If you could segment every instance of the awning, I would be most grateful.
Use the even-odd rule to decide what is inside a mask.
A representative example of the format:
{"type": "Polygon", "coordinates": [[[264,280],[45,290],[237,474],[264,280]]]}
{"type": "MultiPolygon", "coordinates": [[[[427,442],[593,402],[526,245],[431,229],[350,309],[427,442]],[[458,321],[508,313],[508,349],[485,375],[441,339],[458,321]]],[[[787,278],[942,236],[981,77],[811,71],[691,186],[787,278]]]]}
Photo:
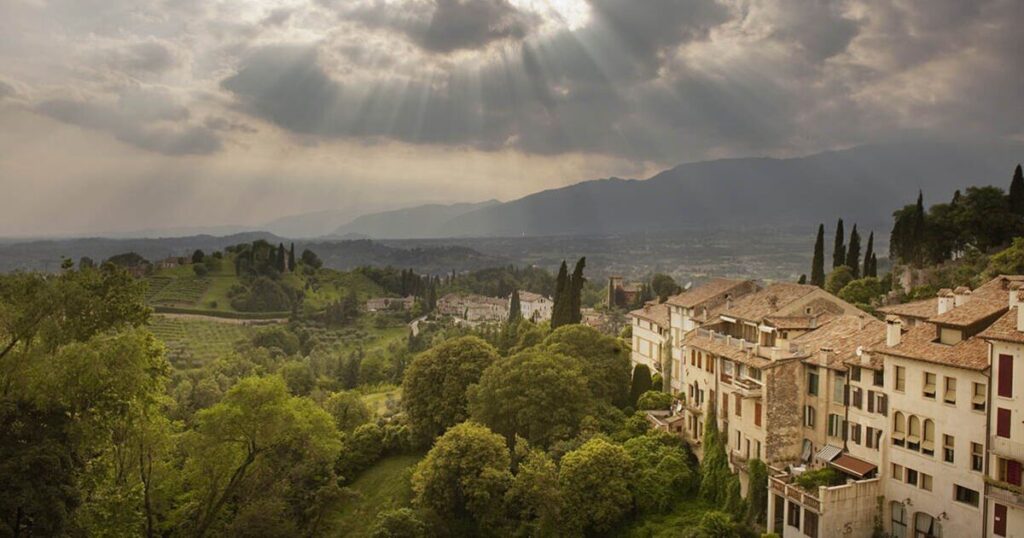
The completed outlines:
{"type": "Polygon", "coordinates": [[[816,455],[816,459],[826,462],[830,462],[842,453],[842,448],[831,445],[827,445],[818,451],[816,455]]]}
{"type": "Polygon", "coordinates": [[[859,478],[863,478],[875,472],[877,468],[875,465],[847,454],[844,454],[839,457],[830,463],[835,468],[859,478]]]}

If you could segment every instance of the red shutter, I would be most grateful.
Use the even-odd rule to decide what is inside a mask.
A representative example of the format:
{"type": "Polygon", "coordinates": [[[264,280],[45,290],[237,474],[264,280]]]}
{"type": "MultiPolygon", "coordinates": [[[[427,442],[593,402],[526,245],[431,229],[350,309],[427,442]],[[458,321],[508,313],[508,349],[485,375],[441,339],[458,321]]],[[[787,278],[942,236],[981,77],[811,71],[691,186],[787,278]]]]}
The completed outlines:
{"type": "Polygon", "coordinates": [[[996,428],[997,436],[1006,438],[1010,438],[1011,426],[1011,412],[1009,409],[997,408],[997,421],[996,428]]]}
{"type": "Polygon", "coordinates": [[[1007,532],[1007,506],[999,504],[994,504],[994,516],[993,531],[994,535],[1005,537],[1007,532]]]}
{"type": "Polygon", "coordinates": [[[1020,461],[1010,460],[1006,462],[1007,468],[1007,474],[1006,479],[1008,483],[1017,486],[1021,486],[1021,473],[1022,469],[1020,461]]]}
{"type": "Polygon", "coordinates": [[[1013,393],[1013,359],[1011,355],[999,355],[998,369],[999,367],[998,380],[998,395],[1001,397],[1012,397],[1013,393]]]}
{"type": "Polygon", "coordinates": [[[756,426],[761,426],[762,408],[762,404],[759,402],[755,402],[755,411],[754,422],[756,426]]]}

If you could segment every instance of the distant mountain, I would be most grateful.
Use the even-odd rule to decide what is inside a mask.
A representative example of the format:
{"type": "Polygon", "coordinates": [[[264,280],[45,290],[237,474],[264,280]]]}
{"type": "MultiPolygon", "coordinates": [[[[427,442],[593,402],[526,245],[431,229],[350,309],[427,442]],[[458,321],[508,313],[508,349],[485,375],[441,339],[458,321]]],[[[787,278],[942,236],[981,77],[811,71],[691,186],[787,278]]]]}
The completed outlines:
{"type": "Polygon", "coordinates": [[[321,237],[332,233],[337,227],[350,220],[354,214],[350,211],[338,209],[314,212],[282,217],[266,223],[258,228],[284,237],[303,238],[321,237]]]}
{"type": "Polygon", "coordinates": [[[335,230],[333,236],[354,237],[369,237],[378,239],[405,238],[413,239],[438,237],[446,223],[457,217],[467,213],[492,207],[501,204],[496,199],[477,203],[458,203],[449,205],[431,204],[365,215],[357,218],[335,230]]]}
{"type": "Polygon", "coordinates": [[[811,227],[843,217],[850,224],[857,222],[863,227],[872,226],[887,234],[893,210],[913,201],[921,188],[928,203],[948,200],[954,190],[973,185],[995,185],[1008,189],[1014,165],[1024,159],[1024,144],[984,143],[915,142],[870,145],[790,159],[746,158],[699,162],[681,165],[646,180],[606,179],[589,181],[562,188],[539,192],[514,201],[485,207],[453,218],[433,232],[437,237],[607,234],[709,228],[811,227]]]}

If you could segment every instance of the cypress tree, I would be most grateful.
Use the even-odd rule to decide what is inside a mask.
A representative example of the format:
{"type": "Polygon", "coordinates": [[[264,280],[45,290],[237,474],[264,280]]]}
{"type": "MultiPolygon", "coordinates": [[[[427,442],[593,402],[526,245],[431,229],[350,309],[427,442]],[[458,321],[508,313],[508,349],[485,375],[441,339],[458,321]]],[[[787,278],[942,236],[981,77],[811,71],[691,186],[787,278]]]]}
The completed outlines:
{"type": "Polygon", "coordinates": [[[876,254],[872,253],[871,260],[871,274],[866,276],[876,277],[876,279],[878,275],[877,270],[877,258],[876,254]]]}
{"type": "Polygon", "coordinates": [[[569,303],[568,312],[566,318],[570,324],[577,324],[582,321],[581,306],[581,300],[582,290],[585,284],[586,280],[583,274],[586,262],[586,258],[582,257],[578,260],[571,278],[571,302],[569,303]]]}
{"type": "Polygon", "coordinates": [[[635,407],[639,398],[643,393],[654,389],[652,377],[649,367],[643,364],[637,364],[634,368],[632,375],[632,379],[630,389],[630,401],[632,406],[635,407]]]}
{"type": "Polygon", "coordinates": [[[840,217],[838,221],[834,242],[833,259],[833,269],[845,264],[846,251],[844,242],[845,236],[843,221],[840,217]]]}
{"type": "Polygon", "coordinates": [[[798,280],[798,284],[802,285],[807,284],[807,278],[806,274],[801,274],[801,275],[798,280]]]}
{"type": "Polygon", "coordinates": [[[1019,163],[1015,169],[1008,195],[1009,201],[1010,211],[1015,214],[1020,216],[1024,216],[1024,173],[1022,173],[1022,168],[1019,163]]]}
{"type": "Polygon", "coordinates": [[[860,278],[860,237],[855,224],[851,233],[846,259],[844,265],[850,267],[852,271],[854,279],[860,278]]]}
{"type": "Polygon", "coordinates": [[[873,231],[869,232],[869,237],[864,257],[864,268],[862,273],[864,277],[877,276],[872,273],[871,266],[871,261],[874,254],[873,249],[873,231]]]}
{"type": "Polygon", "coordinates": [[[276,252],[276,267],[278,271],[283,273],[286,272],[286,258],[285,249],[283,243],[279,243],[279,246],[276,252]]]}
{"type": "Polygon", "coordinates": [[[924,245],[926,237],[925,212],[923,202],[923,191],[919,190],[919,195],[916,204],[910,234],[911,243],[910,247],[912,255],[911,258],[914,264],[918,266],[923,262],[924,245]]]}
{"type": "Polygon", "coordinates": [[[510,325],[516,323],[522,318],[521,301],[519,295],[519,291],[514,288],[510,298],[510,304],[508,320],[510,325]]]}
{"type": "Polygon", "coordinates": [[[552,311],[551,328],[555,329],[568,323],[565,314],[568,310],[567,306],[570,301],[569,296],[570,292],[568,284],[568,272],[565,260],[562,261],[556,280],[556,287],[554,295],[554,302],[552,311]]]}
{"type": "Polygon", "coordinates": [[[290,244],[290,248],[288,256],[288,271],[295,271],[295,246],[293,242],[290,244]]]}
{"type": "Polygon", "coordinates": [[[810,284],[820,287],[824,287],[825,280],[824,261],[824,226],[820,223],[815,243],[813,259],[812,263],[811,280],[810,284]]]}

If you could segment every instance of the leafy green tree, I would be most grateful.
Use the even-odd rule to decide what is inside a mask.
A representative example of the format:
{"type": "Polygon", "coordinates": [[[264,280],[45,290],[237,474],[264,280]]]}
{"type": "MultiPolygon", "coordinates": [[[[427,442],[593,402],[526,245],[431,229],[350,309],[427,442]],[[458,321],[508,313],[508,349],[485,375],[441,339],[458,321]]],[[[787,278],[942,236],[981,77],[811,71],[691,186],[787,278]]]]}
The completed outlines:
{"type": "Polygon", "coordinates": [[[531,449],[524,443],[519,443],[515,449],[526,452],[520,458],[512,484],[506,496],[506,503],[510,514],[518,521],[520,526],[518,534],[524,536],[557,536],[562,508],[562,501],[558,478],[558,467],[547,453],[536,449],[531,449]]]}
{"type": "Polygon", "coordinates": [[[447,340],[414,358],[407,369],[403,385],[402,403],[407,413],[410,426],[417,438],[428,442],[441,434],[450,427],[468,418],[466,390],[469,386],[478,382],[485,369],[499,359],[495,349],[480,338],[471,336],[447,340]]]}
{"type": "Polygon", "coordinates": [[[673,399],[670,394],[657,390],[650,390],[643,393],[639,398],[637,404],[637,409],[642,410],[667,410],[671,406],[673,399]]]}
{"type": "Polygon", "coordinates": [[[848,248],[844,265],[850,268],[855,279],[860,277],[860,257],[861,253],[860,240],[860,236],[857,229],[857,225],[855,224],[851,233],[848,248]]]}
{"type": "Polygon", "coordinates": [[[828,276],[825,287],[826,291],[833,294],[837,294],[841,289],[854,280],[852,268],[842,265],[833,270],[828,276]]]}
{"type": "MultiPolygon", "coordinates": [[[[289,396],[285,383],[279,376],[247,378],[237,382],[219,403],[196,414],[197,429],[186,438],[184,478],[187,490],[183,512],[191,515],[190,532],[196,536],[205,536],[224,524],[227,505],[240,508],[278,488],[289,490],[291,484],[302,483],[305,488],[317,485],[322,488],[337,487],[329,472],[341,449],[338,433],[331,416],[307,399],[289,396]]],[[[314,507],[306,505],[304,500],[295,499],[299,504],[288,508],[294,520],[304,524],[300,515],[308,514],[314,507]]]]}
{"type": "Polygon", "coordinates": [[[748,509],[746,519],[748,522],[760,525],[764,523],[766,514],[768,498],[768,474],[767,467],[764,462],[759,459],[754,459],[749,462],[748,467],[748,485],[747,507],[748,509]]]}
{"type": "Polygon", "coordinates": [[[338,430],[342,432],[349,432],[373,419],[373,413],[357,393],[350,391],[342,391],[330,395],[324,402],[323,407],[334,419],[338,430]]]}
{"type": "Polygon", "coordinates": [[[670,510],[680,498],[695,490],[698,479],[695,470],[689,466],[689,455],[678,438],[664,432],[650,432],[644,435],[627,440],[623,446],[634,463],[636,470],[633,482],[633,491],[637,508],[642,512],[664,512],[670,510]]]}
{"type": "Polygon", "coordinates": [[[852,304],[870,305],[875,300],[882,294],[882,289],[880,281],[872,276],[851,281],[840,290],[837,294],[838,297],[852,304]]]}
{"type": "Polygon", "coordinates": [[[704,451],[700,469],[701,480],[699,492],[701,498],[711,504],[724,505],[727,495],[726,489],[728,479],[731,474],[728,467],[728,459],[722,436],[718,427],[715,411],[715,402],[710,402],[709,408],[706,414],[704,424],[704,432],[702,446],[704,451]]]}
{"type": "Polygon", "coordinates": [[[336,466],[344,479],[351,479],[378,461],[385,451],[385,433],[381,427],[373,423],[367,423],[359,426],[351,433],[342,436],[342,449],[336,466]]]}
{"type": "Polygon", "coordinates": [[[715,510],[711,510],[703,514],[698,527],[699,535],[703,538],[734,538],[739,536],[737,526],[732,519],[729,513],[715,510]]]}
{"type": "Polygon", "coordinates": [[[1022,173],[1022,168],[1019,163],[1015,168],[1008,195],[1008,200],[1010,212],[1020,217],[1024,217],[1024,173],[1022,173]]]}
{"type": "Polygon", "coordinates": [[[564,506],[564,517],[568,526],[575,531],[600,535],[610,532],[629,512],[633,503],[631,488],[634,472],[633,462],[624,448],[600,438],[594,438],[562,457],[559,478],[564,506]]]}
{"type": "Polygon", "coordinates": [[[576,434],[580,420],[588,413],[591,397],[579,360],[546,351],[526,351],[514,356],[498,360],[484,371],[478,384],[469,388],[468,397],[470,415],[473,420],[488,426],[491,430],[504,436],[511,447],[516,436],[520,436],[532,444],[548,447],[555,441],[571,438],[576,434]]]}
{"type": "Polygon", "coordinates": [[[308,249],[304,249],[301,255],[300,259],[303,264],[311,268],[316,269],[321,268],[323,264],[322,261],[316,253],[308,249]]]}
{"type": "Polygon", "coordinates": [[[592,395],[597,399],[621,407],[628,405],[630,378],[630,365],[628,355],[620,340],[604,335],[589,326],[577,324],[559,328],[552,332],[545,340],[544,344],[550,351],[576,358],[581,362],[592,395]]]}
{"type": "Polygon", "coordinates": [[[275,326],[269,328],[261,329],[252,336],[251,343],[256,347],[274,350],[288,356],[294,355],[299,353],[301,348],[301,343],[299,337],[293,332],[287,328],[282,326],[275,326]]]}
{"type": "Polygon", "coordinates": [[[810,284],[820,287],[824,287],[825,282],[824,261],[824,227],[821,223],[818,230],[814,247],[814,251],[812,263],[811,278],[810,284]]]}
{"type": "Polygon", "coordinates": [[[202,250],[198,249],[193,252],[191,256],[191,262],[194,264],[198,264],[203,262],[205,258],[205,254],[202,250]]]}
{"type": "Polygon", "coordinates": [[[651,390],[653,386],[650,369],[645,364],[638,364],[633,367],[630,395],[630,405],[636,407],[637,403],[642,395],[651,390]]]}
{"type": "Polygon", "coordinates": [[[296,396],[308,396],[316,386],[316,380],[308,362],[301,360],[291,360],[282,364],[278,373],[285,381],[290,393],[296,396]]]}
{"type": "Polygon", "coordinates": [[[477,533],[493,531],[503,519],[504,497],[512,482],[509,452],[502,437],[481,425],[470,422],[465,422],[452,427],[440,437],[422,461],[417,465],[412,477],[412,486],[415,504],[431,511],[446,520],[468,523],[477,533]]]}
{"type": "Polygon", "coordinates": [[[834,240],[833,259],[833,263],[832,267],[836,268],[844,265],[846,257],[845,236],[843,221],[840,217],[837,223],[837,227],[834,240]]]}
{"type": "Polygon", "coordinates": [[[660,302],[664,302],[670,296],[678,294],[682,289],[671,276],[661,273],[657,273],[652,277],[651,284],[652,291],[658,298],[660,302]]]}
{"type": "Polygon", "coordinates": [[[429,535],[427,526],[411,508],[399,508],[380,512],[377,516],[371,534],[371,538],[427,538],[429,535]]]}

